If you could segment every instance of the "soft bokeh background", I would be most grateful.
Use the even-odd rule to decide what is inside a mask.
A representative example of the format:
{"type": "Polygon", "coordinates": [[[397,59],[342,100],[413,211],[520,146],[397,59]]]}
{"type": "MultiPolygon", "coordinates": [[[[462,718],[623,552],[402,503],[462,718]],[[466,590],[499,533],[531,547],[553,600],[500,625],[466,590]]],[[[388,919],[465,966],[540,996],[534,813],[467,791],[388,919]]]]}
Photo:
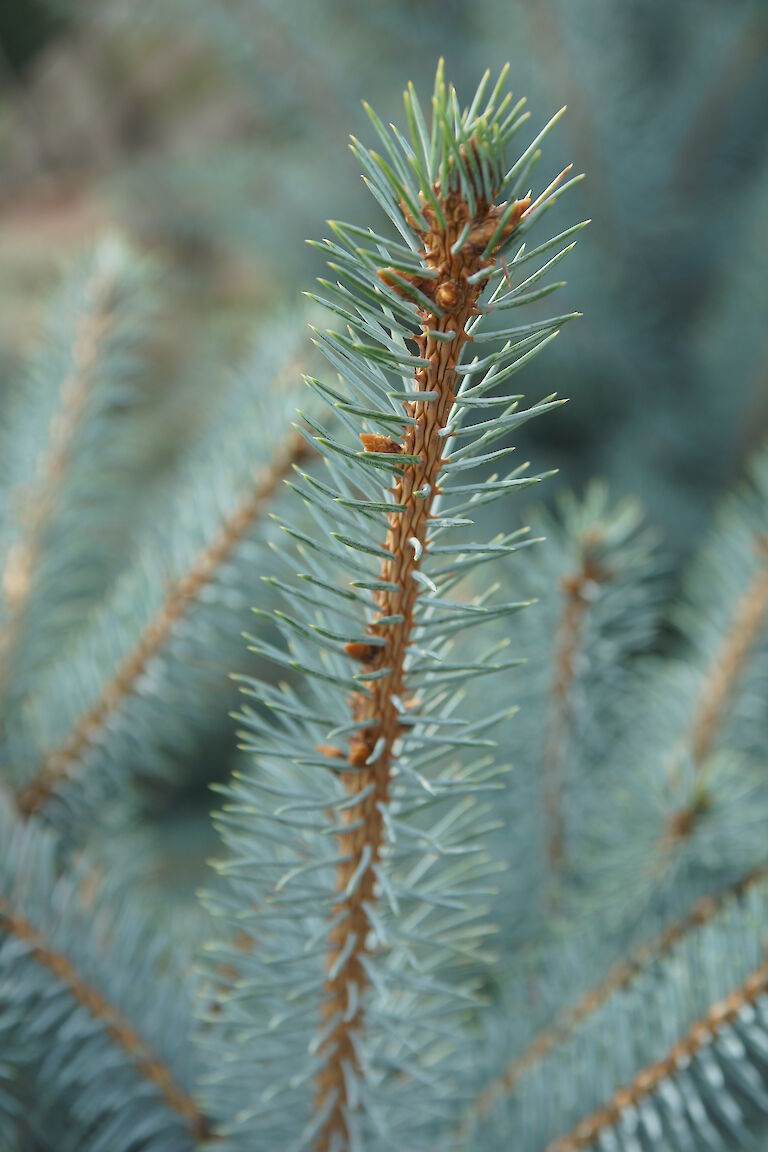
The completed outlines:
{"type": "Polygon", "coordinates": [[[371,211],[346,141],[349,133],[370,134],[360,100],[365,95],[387,119],[401,116],[400,90],[410,78],[426,97],[440,53],[461,91],[469,93],[484,69],[511,60],[513,88],[529,97],[533,128],[564,102],[570,109],[544,159],[548,172],[572,157],[589,177],[562,211],[563,226],[580,215],[594,219],[568,266],[567,302],[585,313],[527,380],[531,393],[556,389],[573,400],[558,418],[532,424],[526,446],[538,467],[558,465],[565,483],[577,486],[596,473],[643,499],[679,559],[692,546],[720,492],[735,480],[768,425],[768,4],[746,0],[561,0],[392,0],[377,4],[351,0],[3,0],[0,17],[0,373],[10,373],[36,335],[41,304],[66,260],[112,222],[160,257],[166,295],[166,320],[158,351],[158,378],[165,391],[179,390],[187,413],[204,409],[206,386],[245,347],[254,324],[280,306],[298,307],[300,287],[310,287],[320,261],[303,239],[324,234],[327,216],[368,222],[371,211]]]}

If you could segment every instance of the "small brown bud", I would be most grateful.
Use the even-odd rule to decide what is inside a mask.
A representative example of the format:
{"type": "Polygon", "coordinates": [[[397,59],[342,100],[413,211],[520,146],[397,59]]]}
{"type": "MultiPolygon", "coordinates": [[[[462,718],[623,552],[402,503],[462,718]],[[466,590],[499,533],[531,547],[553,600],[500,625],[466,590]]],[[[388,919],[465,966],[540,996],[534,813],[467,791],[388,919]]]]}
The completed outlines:
{"type": "Polygon", "coordinates": [[[365,663],[372,663],[378,650],[376,646],[360,641],[346,643],[345,648],[346,653],[353,659],[365,663]]]}
{"type": "Polygon", "coordinates": [[[366,452],[371,452],[397,454],[402,450],[400,445],[389,437],[378,433],[360,433],[360,439],[366,452]]]}
{"type": "Polygon", "coordinates": [[[351,743],[349,751],[348,759],[351,765],[358,768],[364,767],[368,759],[371,754],[371,750],[365,742],[357,740],[351,743]]]}
{"type": "Polygon", "coordinates": [[[456,282],[452,280],[447,280],[440,283],[435,292],[435,299],[440,308],[450,311],[458,307],[460,303],[462,294],[456,282]]]}
{"type": "Polygon", "coordinates": [[[470,232],[465,243],[464,247],[473,252],[481,252],[485,247],[490,237],[487,226],[481,225],[470,232]]]}

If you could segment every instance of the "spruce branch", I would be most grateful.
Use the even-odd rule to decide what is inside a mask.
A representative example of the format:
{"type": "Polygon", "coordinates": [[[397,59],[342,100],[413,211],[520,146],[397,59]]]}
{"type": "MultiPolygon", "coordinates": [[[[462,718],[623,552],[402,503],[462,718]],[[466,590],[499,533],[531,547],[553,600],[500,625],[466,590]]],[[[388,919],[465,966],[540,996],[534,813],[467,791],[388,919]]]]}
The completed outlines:
{"type": "Polygon", "coordinates": [[[0,868],[0,1044],[18,1085],[32,1091],[41,1128],[64,1150],[94,1147],[103,1139],[114,1149],[190,1150],[208,1134],[208,1124],[193,1095],[194,1063],[185,1040],[191,989],[163,952],[148,923],[112,881],[96,893],[89,884],[86,862],[64,877],[56,868],[57,841],[32,820],[23,824],[0,797],[3,858],[0,868]],[[66,1133],[60,1131],[62,1107],[67,1118],[66,1133]]]}
{"type": "Polygon", "coordinates": [[[411,142],[367,110],[385,149],[382,155],[352,141],[370,190],[399,234],[398,241],[334,221],[335,240],[322,243],[338,282],[321,281],[344,329],[315,334],[339,381],[306,380],[333,413],[333,429],[308,416],[308,434],[326,461],[328,481],[304,475],[295,486],[320,531],[284,524],[300,558],[299,585],[279,584],[287,606],[272,617],[286,641],[283,648],[251,636],[253,649],[300,677],[300,689],[246,680],[243,688],[263,706],[241,710],[243,748],[259,758],[256,771],[235,776],[217,821],[232,854],[218,866],[231,887],[209,898],[213,913],[235,919],[239,946],[211,945],[216,982],[232,963],[232,985],[206,1026],[211,1106],[233,1148],[247,1147],[251,1139],[327,1152],[394,1140],[407,1131],[409,1148],[423,1148],[450,1109],[464,1021],[477,999],[476,972],[486,959],[482,914],[491,870],[482,846],[493,824],[478,801],[500,771],[487,758],[490,730],[507,712],[462,720],[460,683],[514,666],[495,642],[475,657],[450,652],[455,635],[521,609],[522,601],[494,608],[484,593],[467,598],[464,577],[528,544],[525,532],[509,532],[484,545],[465,539],[476,507],[537,481],[522,469],[484,481],[471,470],[509,455],[506,439],[520,424],[559,405],[552,395],[527,409],[500,389],[573,314],[495,329],[486,318],[542,294],[526,291],[553,262],[519,281],[519,265],[558,245],[564,234],[531,250],[510,248],[565,190],[560,174],[537,198],[516,195],[529,161],[559,113],[508,170],[502,155],[512,131],[499,101],[505,74],[484,104],[486,78],[466,111],[445,83],[439,66],[429,130],[412,88],[405,95],[411,142]],[[269,1069],[243,1051],[244,1036],[273,1032],[269,1069]],[[235,1078],[222,1075],[221,1063],[238,1065],[235,1078]],[[242,946],[244,930],[256,946],[242,946]]]}
{"type": "MultiPolygon", "coordinates": [[[[721,1147],[723,1129],[737,1145],[758,1129],[764,1114],[768,1081],[763,1000],[765,989],[763,926],[768,890],[764,868],[696,905],[687,916],[614,967],[607,976],[530,1039],[507,1065],[504,1075],[485,1084],[456,1134],[454,1147],[493,1148],[514,1129],[521,1152],[578,1147],[611,1147],[642,1138],[647,1146],[721,1147]],[[613,1056],[607,1064],[606,1045],[613,1056]]],[[[594,943],[585,939],[577,948],[578,982],[596,958],[594,943]]],[[[554,949],[552,977],[561,984],[569,981],[569,966],[554,949]]],[[[528,984],[520,979],[520,1006],[531,998],[528,984]]],[[[496,1047],[489,1031],[485,1044],[496,1047]]]]}
{"type": "Polygon", "coordinates": [[[482,1088],[457,1129],[455,1141],[457,1147],[463,1146],[474,1128],[488,1119],[498,1101],[514,1092],[522,1077],[565,1041],[612,997],[628,987],[644,972],[660,962],[687,937],[721,914],[730,902],[743,901],[750,889],[764,884],[768,878],[768,864],[753,871],[719,891],[698,900],[685,916],[664,928],[655,938],[638,946],[612,967],[605,978],[591,987],[570,1006],[559,1012],[554,1021],[536,1033],[527,1044],[523,1052],[508,1061],[501,1075],[489,1082],[482,1088]]]}
{"type": "MultiPolygon", "coordinates": [[[[747,1115],[756,1104],[760,1114],[764,1111],[765,1089],[759,1076],[743,1078],[740,1085],[738,1072],[735,1068],[733,1079],[727,1076],[732,1062],[729,1058],[729,1040],[739,1046],[750,1032],[749,1017],[757,1015],[756,1008],[768,992],[768,961],[751,972],[742,984],[730,991],[724,999],[712,1005],[661,1058],[642,1068],[630,1082],[621,1086],[607,1103],[578,1123],[572,1131],[548,1144],[545,1152],[574,1152],[595,1147],[606,1130],[619,1127],[628,1115],[643,1116],[645,1102],[650,1100],[666,1085],[691,1076],[688,1070],[703,1053],[704,1075],[719,1072],[729,1085],[722,1101],[709,1101],[703,1092],[701,1100],[707,1125],[698,1116],[689,1126],[709,1127],[714,1133],[728,1102],[734,1103],[733,1127],[746,1137],[747,1129],[739,1105],[747,1105],[747,1115]],[[726,1039],[721,1049],[717,1043],[718,1037],[725,1034],[726,1039]]],[[[674,1125],[674,1108],[660,1104],[657,1114],[659,1120],[672,1113],[670,1119],[674,1125]]],[[[745,1044],[741,1054],[747,1058],[740,1061],[749,1072],[753,1071],[749,1051],[745,1044]]],[[[765,1028],[758,1025],[750,1039],[755,1043],[758,1036],[765,1039],[765,1028]]],[[[682,1106],[677,1123],[687,1123],[682,1106]]],[[[754,1062],[762,1071],[765,1065],[758,1055],[754,1062]]]]}
{"type": "Polygon", "coordinates": [[[694,760],[697,765],[704,764],[714,748],[732,693],[736,690],[739,678],[750,655],[768,624],[768,537],[759,537],[754,542],[755,550],[761,561],[753,577],[734,606],[732,619],[719,647],[706,671],[689,737],[694,760]]]}
{"type": "Polygon", "coordinates": [[[203,1139],[207,1133],[207,1124],[193,1098],[175,1083],[171,1070],[146,1045],[130,1022],[94,987],[80,977],[71,961],[62,953],[51,947],[42,935],[4,898],[0,897],[0,935],[18,941],[30,959],[46,969],[66,988],[68,993],[76,1003],[86,1009],[90,1016],[103,1028],[110,1038],[128,1057],[141,1077],[151,1083],[168,1106],[180,1116],[196,1139],[203,1139]]]}
{"type": "Polygon", "coordinates": [[[690,756],[694,774],[702,783],[692,792],[690,803],[672,814],[668,828],[670,840],[689,838],[712,805],[712,785],[707,779],[709,765],[719,746],[733,727],[733,713],[738,715],[739,697],[750,694],[750,667],[756,664],[759,681],[764,638],[768,629],[768,546],[765,528],[768,505],[768,471],[765,451],[754,460],[751,485],[724,506],[721,522],[693,568],[687,600],[678,614],[691,646],[691,653],[698,676],[688,729],[668,758],[670,776],[679,770],[680,760],[690,756]],[[707,601],[714,592],[708,581],[718,579],[720,596],[717,612],[712,612],[707,601]],[[709,636],[704,622],[709,622],[709,636]]]}
{"type": "Polygon", "coordinates": [[[504,828],[498,836],[499,850],[511,863],[500,882],[499,914],[505,948],[511,959],[523,940],[542,942],[568,918],[579,895],[584,853],[585,816],[615,782],[614,744],[626,726],[627,701],[631,699],[636,661],[650,647],[658,625],[661,587],[658,540],[636,500],[613,501],[605,484],[591,483],[583,495],[561,494],[555,515],[538,508],[532,516],[532,529],[547,542],[532,552],[521,574],[523,596],[537,602],[533,609],[508,623],[527,659],[524,671],[511,679],[520,711],[503,730],[505,751],[518,770],[506,796],[505,821],[516,830],[512,838],[504,828]]]}
{"type": "Polygon", "coordinates": [[[94,385],[95,369],[104,337],[114,322],[111,301],[115,269],[105,276],[100,269],[94,275],[85,292],[89,310],[80,316],[73,343],[71,373],[61,384],[59,410],[49,425],[46,446],[36,468],[37,475],[23,496],[19,516],[25,534],[8,553],[2,576],[2,587],[8,615],[0,642],[4,675],[7,676],[8,654],[21,627],[33,579],[33,571],[40,552],[45,529],[52,512],[61,482],[70,460],[73,441],[82,420],[88,396],[94,385]]]}
{"type": "Polygon", "coordinates": [[[765,727],[766,627],[768,623],[768,571],[763,541],[768,503],[768,474],[764,450],[753,463],[751,483],[724,504],[714,530],[690,569],[683,598],[671,617],[686,641],[682,653],[664,661],[651,660],[642,666],[633,690],[634,705],[647,721],[642,725],[628,725],[614,755],[617,763],[632,766],[612,794],[603,797],[601,813],[596,804],[589,837],[592,857],[586,868],[625,924],[630,917],[638,927],[646,915],[675,916],[713,884],[757,868],[766,860],[764,827],[767,814],[762,755],[765,727]],[[605,818],[605,803],[610,804],[610,818],[605,818]]]}
{"type": "MultiPolygon", "coordinates": [[[[763,674],[749,666],[763,661],[764,607],[762,600],[765,571],[760,530],[765,521],[765,456],[755,462],[753,487],[727,503],[719,528],[695,565],[689,582],[687,599],[676,615],[689,641],[690,663],[664,666],[657,660],[645,669],[652,706],[634,683],[633,708],[649,717],[646,726],[631,725],[630,745],[637,743],[640,759],[630,775],[631,795],[642,794],[644,805],[659,803],[658,773],[666,778],[665,809],[650,819],[639,807],[627,804],[628,782],[619,784],[615,809],[605,810],[605,792],[594,816],[610,829],[611,854],[597,844],[600,871],[613,872],[613,889],[622,906],[622,920],[638,914],[632,894],[641,875],[658,905],[660,881],[673,872],[677,880],[674,907],[689,908],[650,942],[639,947],[527,1043],[479,1093],[456,1137],[461,1144],[478,1125],[488,1122],[505,1097],[527,1091],[528,1077],[586,1026],[611,1000],[657,969],[684,939],[718,916],[734,895],[741,901],[765,880],[765,804],[763,774],[754,770],[744,754],[760,745],[750,729],[757,722],[754,702],[750,702],[750,675],[759,689],[763,674]],[[695,757],[692,717],[708,717],[706,756],[695,757]],[[679,763],[681,743],[690,749],[691,773],[668,780],[670,762],[679,763]],[[727,755],[721,750],[737,736],[742,756],[727,755]],[[719,879],[715,893],[691,902],[700,891],[713,888],[713,870],[719,879]],[[682,869],[684,864],[692,871],[688,881],[682,869]]],[[[635,763],[622,749],[617,762],[635,763]]],[[[654,1083],[650,1064],[647,1075],[654,1083]]]]}
{"type": "Polygon", "coordinates": [[[546,854],[549,873],[549,908],[556,906],[558,877],[565,849],[565,831],[562,790],[562,777],[572,721],[572,691],[583,627],[595,589],[612,578],[611,572],[601,561],[598,554],[601,541],[600,526],[596,525],[581,539],[576,569],[564,578],[560,587],[563,599],[562,615],[555,636],[554,671],[551,692],[551,714],[543,759],[544,799],[547,827],[547,845],[546,854]]]}
{"type": "Polygon", "coordinates": [[[246,362],[219,391],[207,427],[181,458],[163,500],[138,537],[132,559],[106,598],[93,610],[83,631],[40,678],[14,738],[2,750],[22,812],[38,812],[70,838],[82,835],[90,819],[109,801],[111,815],[124,817],[135,793],[134,782],[172,779],[196,742],[220,726],[228,697],[235,694],[225,675],[237,659],[242,669],[241,612],[250,604],[261,577],[275,569],[268,545],[275,534],[268,513],[279,501],[286,477],[312,450],[291,425],[295,414],[295,373],[308,362],[305,326],[286,316],[258,334],[246,362]]]}
{"type": "MultiPolygon", "coordinates": [[[[445,434],[454,404],[458,365],[469,337],[466,326],[477,313],[482,284],[471,278],[489,266],[485,251],[494,252],[514,230],[530,203],[529,197],[506,208],[489,203],[470,175],[475,202],[472,206],[460,186],[446,194],[440,188],[421,208],[422,223],[405,213],[424,253],[421,274],[408,280],[387,267],[378,271],[381,280],[406,299],[418,288],[422,330],[415,338],[420,363],[414,373],[414,398],[405,402],[407,425],[401,442],[373,433],[360,434],[365,451],[407,461],[396,472],[391,490],[396,511],[388,514],[386,539],[373,598],[377,617],[389,622],[368,624],[365,639],[346,643],[346,653],[363,667],[358,675],[366,689],[352,694],[351,719],[357,730],[346,756],[353,771],[342,771],[341,780],[349,796],[358,798],[341,820],[351,828],[338,836],[339,863],[336,881],[340,921],[330,934],[327,968],[336,975],[328,980],[323,1008],[324,1020],[337,1022],[323,1046],[330,1056],[316,1081],[316,1109],[328,1116],[314,1143],[318,1152],[328,1152],[340,1136],[349,1141],[346,1114],[351,1106],[345,1086],[345,1066],[355,1066],[354,1036],[363,1026],[363,995],[368,982],[364,961],[367,934],[366,905],[374,902],[375,877],[384,844],[384,810],[389,802],[395,743],[403,733],[401,700],[407,696],[406,657],[413,640],[415,603],[423,588],[413,573],[419,573],[444,465],[450,462],[450,444],[445,434]],[[346,1012],[352,985],[358,989],[359,1007],[353,1015],[346,1012]],[[418,392],[437,393],[427,403],[418,399],[418,392]]],[[[476,146],[470,138],[465,164],[476,146]]]]}
{"type": "Polygon", "coordinates": [[[270,463],[255,479],[252,489],[226,517],[211,541],[202,548],[186,571],[173,582],[164,600],[141,631],[133,647],[123,658],[114,674],[103,687],[97,700],[78,717],[69,733],[56,748],[49,752],[37,774],[17,792],[17,803],[20,811],[28,816],[44,807],[57,785],[69,777],[87,749],[92,745],[127,696],[136,690],[136,685],[168,640],[170,633],[195,603],[206,585],[210,583],[238,546],[270,506],[281,483],[308,454],[308,444],[295,432],[277,447],[270,463]]]}
{"type": "MultiPolygon", "coordinates": [[[[4,435],[2,472],[7,488],[5,559],[0,582],[4,610],[0,617],[0,701],[4,704],[11,682],[15,696],[23,691],[23,668],[40,642],[26,636],[30,624],[44,634],[42,614],[50,632],[52,619],[72,617],[72,600],[84,597],[84,568],[96,581],[108,551],[86,553],[84,546],[71,538],[69,517],[77,510],[81,515],[98,515],[99,496],[89,488],[96,478],[85,476],[83,452],[89,452],[102,489],[124,475],[125,462],[117,451],[103,447],[131,425],[130,406],[136,400],[139,365],[135,355],[137,343],[146,336],[147,275],[118,239],[110,236],[101,242],[88,268],[66,283],[63,298],[51,309],[49,345],[42,350],[34,372],[11,410],[11,419],[4,435]]],[[[89,539],[81,526],[82,539],[89,539]]]]}

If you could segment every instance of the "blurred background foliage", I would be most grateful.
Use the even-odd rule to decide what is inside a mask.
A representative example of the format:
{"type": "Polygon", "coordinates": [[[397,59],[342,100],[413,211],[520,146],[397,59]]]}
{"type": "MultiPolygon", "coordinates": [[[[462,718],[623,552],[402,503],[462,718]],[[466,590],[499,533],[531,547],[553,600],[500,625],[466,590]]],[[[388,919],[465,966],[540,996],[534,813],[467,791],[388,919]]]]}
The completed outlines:
{"type": "Polygon", "coordinates": [[[564,161],[576,156],[587,174],[572,209],[594,222],[569,267],[569,294],[586,316],[530,375],[531,393],[557,390],[573,400],[557,419],[531,425],[521,452],[530,449],[537,467],[559,466],[564,484],[578,488],[594,474],[607,477],[615,494],[632,493],[643,501],[678,561],[692,548],[719,494],[742,475],[744,463],[768,427],[768,115],[768,6],[761,0],[630,0],[620,5],[604,0],[396,0],[383,4],[331,0],[5,0],[0,10],[0,370],[4,383],[38,334],[42,304],[65,262],[111,224],[153,255],[162,270],[165,316],[154,351],[153,376],[168,430],[155,467],[164,468],[205,410],[214,379],[246,349],[253,326],[296,302],[320,269],[320,258],[303,240],[327,233],[326,217],[365,220],[364,191],[345,138],[367,132],[363,95],[387,118],[400,117],[400,92],[410,78],[425,97],[440,53],[460,91],[470,91],[485,67],[511,60],[513,88],[527,97],[536,124],[565,102],[570,108],[555,144],[564,161]]]}

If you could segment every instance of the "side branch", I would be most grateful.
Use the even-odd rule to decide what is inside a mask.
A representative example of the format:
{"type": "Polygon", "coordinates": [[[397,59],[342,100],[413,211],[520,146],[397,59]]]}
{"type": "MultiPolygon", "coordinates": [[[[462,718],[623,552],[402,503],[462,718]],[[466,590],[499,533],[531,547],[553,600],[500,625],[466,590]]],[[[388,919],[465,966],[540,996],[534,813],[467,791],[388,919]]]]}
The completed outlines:
{"type": "Polygon", "coordinates": [[[60,408],[49,424],[47,445],[38,462],[37,476],[24,495],[21,512],[22,536],[9,550],[0,581],[0,587],[7,609],[8,619],[0,634],[0,698],[4,695],[11,673],[14,653],[24,627],[24,621],[47,528],[56,505],[58,491],[69,464],[72,447],[96,379],[96,371],[103,343],[114,323],[113,293],[116,275],[96,272],[86,290],[91,307],[81,316],[75,335],[71,354],[72,368],[59,389],[60,408]]]}
{"type": "Polygon", "coordinates": [[[41,934],[4,899],[0,897],[0,932],[21,941],[28,950],[33,960],[45,968],[67,987],[73,998],[101,1023],[109,1036],[129,1057],[140,1076],[153,1084],[170,1109],[181,1117],[196,1140],[202,1140],[210,1135],[208,1123],[195,1102],[175,1081],[169,1067],[158,1059],[119,1011],[97,990],[83,980],[65,955],[50,948],[41,934]]]}
{"type": "Polygon", "coordinates": [[[564,765],[572,718],[571,691],[574,679],[578,651],[589,605],[587,592],[589,585],[602,582],[609,576],[592,555],[597,539],[594,530],[583,542],[581,559],[578,569],[562,581],[561,588],[564,599],[564,609],[557,631],[551,699],[552,716],[544,753],[544,806],[547,828],[547,861],[550,885],[549,903],[555,906],[557,881],[565,848],[565,829],[562,798],[564,765]]]}
{"type": "Polygon", "coordinates": [[[736,606],[730,627],[719,650],[710,664],[691,730],[690,737],[695,763],[701,765],[712,750],[730,697],[749,656],[750,650],[766,624],[768,616],[768,542],[761,541],[757,544],[763,556],[763,564],[736,606]]]}
{"type": "Polygon", "coordinates": [[[626,1110],[637,1106],[656,1091],[662,1083],[670,1079],[696,1055],[698,1051],[707,1046],[720,1029],[736,1020],[746,1007],[753,1005],[768,993],[768,962],[757,969],[724,1000],[714,1005],[663,1058],[640,1070],[630,1084],[618,1090],[607,1104],[585,1119],[571,1132],[549,1144],[545,1152],[576,1152],[580,1149],[591,1148],[604,1130],[617,1124],[626,1110]]]}
{"type": "Polygon", "coordinates": [[[768,865],[755,870],[717,894],[700,899],[684,918],[668,927],[654,940],[637,948],[627,960],[619,962],[600,983],[591,988],[573,1005],[562,1012],[552,1025],[538,1033],[521,1055],[508,1063],[502,1075],[481,1092],[457,1135],[458,1145],[468,1135],[471,1125],[488,1117],[497,1101],[513,1092],[520,1078],[569,1037],[570,1033],[602,1006],[611,996],[629,986],[633,979],[651,964],[663,958],[688,934],[705,925],[721,912],[730,900],[742,899],[749,890],[768,879],[768,865]]]}
{"type": "Polygon", "coordinates": [[[295,432],[280,446],[267,470],[257,479],[253,490],[230,514],[213,540],[200,552],[187,572],[173,583],[164,601],[143,629],[134,646],[124,658],[94,704],[81,715],[64,741],[47,756],[38,774],[18,792],[17,803],[22,814],[29,815],[45,806],[58,783],[67,777],[71,768],[93,743],[99,732],[129,694],[168,638],[174,626],[189,610],[205,585],[209,583],[269,505],[282,481],[310,450],[305,440],[295,432]]]}

